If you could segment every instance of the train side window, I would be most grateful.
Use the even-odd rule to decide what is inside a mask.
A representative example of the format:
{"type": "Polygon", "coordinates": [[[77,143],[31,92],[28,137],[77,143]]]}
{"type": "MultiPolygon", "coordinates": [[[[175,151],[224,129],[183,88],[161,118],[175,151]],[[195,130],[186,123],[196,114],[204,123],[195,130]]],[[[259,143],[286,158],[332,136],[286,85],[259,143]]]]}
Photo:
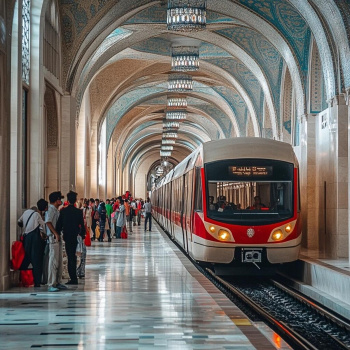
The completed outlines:
{"type": "Polygon", "coordinates": [[[201,211],[203,210],[202,197],[202,192],[201,173],[201,169],[200,167],[196,167],[195,172],[196,172],[195,175],[195,201],[194,210],[197,211],[201,211]]]}

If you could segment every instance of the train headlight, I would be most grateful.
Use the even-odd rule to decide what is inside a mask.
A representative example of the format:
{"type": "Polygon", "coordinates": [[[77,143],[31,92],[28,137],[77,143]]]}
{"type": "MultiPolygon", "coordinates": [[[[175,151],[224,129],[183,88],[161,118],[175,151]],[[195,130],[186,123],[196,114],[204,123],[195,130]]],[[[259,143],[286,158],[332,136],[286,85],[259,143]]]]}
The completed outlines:
{"type": "Polygon", "coordinates": [[[285,237],[282,236],[284,236],[282,230],[278,229],[274,231],[271,237],[273,239],[271,240],[277,241],[281,240],[285,237]]]}
{"type": "Polygon", "coordinates": [[[216,231],[216,227],[214,225],[210,225],[209,227],[209,231],[212,233],[214,233],[216,231]]]}
{"type": "Polygon", "coordinates": [[[219,239],[225,241],[226,241],[230,239],[230,235],[228,231],[221,229],[220,228],[218,235],[219,239]]]}
{"type": "Polygon", "coordinates": [[[289,223],[288,225],[286,225],[284,229],[285,229],[286,233],[290,234],[289,233],[292,231],[292,227],[289,223]]]}

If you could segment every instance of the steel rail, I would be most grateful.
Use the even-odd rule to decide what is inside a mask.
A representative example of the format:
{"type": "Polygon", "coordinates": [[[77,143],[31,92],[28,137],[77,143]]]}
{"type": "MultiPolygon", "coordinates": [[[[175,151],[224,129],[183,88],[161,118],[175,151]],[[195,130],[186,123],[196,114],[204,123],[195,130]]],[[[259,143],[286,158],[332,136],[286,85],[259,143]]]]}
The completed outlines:
{"type": "Polygon", "coordinates": [[[340,317],[334,313],[331,312],[324,307],[314,301],[310,298],[304,296],[299,292],[294,290],[292,287],[283,285],[283,284],[273,279],[269,280],[278,288],[282,290],[294,298],[298,300],[313,309],[320,314],[333,322],[346,329],[350,332],[350,323],[345,320],[345,319],[340,317]]]}
{"type": "Polygon", "coordinates": [[[244,302],[257,313],[266,321],[278,329],[280,333],[284,334],[286,341],[292,345],[297,346],[297,349],[310,350],[319,350],[315,347],[313,345],[284,323],[277,320],[273,317],[261,307],[249,298],[236,288],[229,283],[214,274],[214,272],[207,268],[206,272],[210,274],[212,278],[218,281],[244,302]]]}

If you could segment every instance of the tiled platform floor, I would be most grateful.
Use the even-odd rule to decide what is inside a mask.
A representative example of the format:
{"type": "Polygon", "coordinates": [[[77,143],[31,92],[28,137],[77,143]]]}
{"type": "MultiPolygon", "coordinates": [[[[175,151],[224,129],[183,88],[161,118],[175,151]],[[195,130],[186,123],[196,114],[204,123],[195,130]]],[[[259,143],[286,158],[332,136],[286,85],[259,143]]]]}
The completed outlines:
{"type": "Polygon", "coordinates": [[[251,324],[245,315],[223,295],[189,262],[166,236],[154,224],[154,231],[145,233],[137,227],[128,240],[115,240],[111,243],[93,242],[93,247],[88,249],[86,276],[77,287],[71,286],[69,290],[48,294],[46,285],[38,289],[30,288],[15,288],[0,294],[0,349],[27,349],[31,348],[54,349],[225,349],[290,349],[283,341],[263,324],[251,324]]]}

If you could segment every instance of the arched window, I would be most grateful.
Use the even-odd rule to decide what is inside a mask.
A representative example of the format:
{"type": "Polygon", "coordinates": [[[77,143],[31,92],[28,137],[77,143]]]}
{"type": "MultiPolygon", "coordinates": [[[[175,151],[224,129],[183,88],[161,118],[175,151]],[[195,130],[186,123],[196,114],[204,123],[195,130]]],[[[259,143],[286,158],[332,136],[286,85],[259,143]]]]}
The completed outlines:
{"type": "Polygon", "coordinates": [[[57,5],[56,0],[50,0],[47,7],[45,17],[44,43],[44,47],[43,56],[44,65],[58,80],[60,76],[59,48],[59,14],[57,5]]]}

